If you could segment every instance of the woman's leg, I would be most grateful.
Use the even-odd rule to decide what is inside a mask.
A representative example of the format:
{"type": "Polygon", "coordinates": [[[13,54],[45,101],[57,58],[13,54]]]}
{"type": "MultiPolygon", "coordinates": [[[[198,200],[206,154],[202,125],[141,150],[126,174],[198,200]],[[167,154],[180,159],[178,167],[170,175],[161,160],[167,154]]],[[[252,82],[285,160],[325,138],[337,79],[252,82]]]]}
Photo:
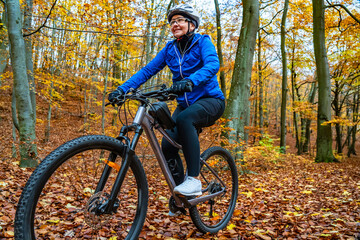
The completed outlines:
{"type": "MultiPolygon", "coordinates": [[[[161,147],[173,177],[176,184],[177,185],[181,184],[184,180],[184,168],[179,153],[179,149],[175,147],[164,138],[163,138],[161,143],[161,147]]],[[[171,130],[167,130],[167,132],[171,138],[175,140],[177,142],[179,142],[178,133],[178,131],[176,127],[175,128],[171,130]]],[[[178,107],[174,112],[172,116],[173,119],[176,119],[177,115],[181,112],[181,109],[178,107]]]]}
{"type": "Polygon", "coordinates": [[[218,118],[220,118],[224,111],[225,107],[224,101],[219,99],[209,98],[205,98],[199,100],[195,103],[177,114],[176,120],[176,124],[177,128],[179,141],[182,146],[185,159],[187,164],[188,174],[189,176],[196,177],[199,175],[200,169],[200,146],[196,127],[205,127],[213,125],[218,118]]]}

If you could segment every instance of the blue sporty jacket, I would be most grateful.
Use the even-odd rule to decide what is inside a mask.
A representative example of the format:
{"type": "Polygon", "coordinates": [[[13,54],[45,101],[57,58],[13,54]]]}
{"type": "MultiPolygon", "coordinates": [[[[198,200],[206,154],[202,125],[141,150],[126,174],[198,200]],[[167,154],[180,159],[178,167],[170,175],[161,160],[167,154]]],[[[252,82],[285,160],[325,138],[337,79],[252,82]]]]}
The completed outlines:
{"type": "Polygon", "coordinates": [[[219,86],[216,75],[219,69],[219,60],[215,48],[208,35],[195,34],[193,38],[189,49],[182,55],[181,55],[176,43],[176,40],[168,42],[155,58],[123,84],[119,86],[125,93],[128,89],[132,88],[136,89],[161,70],[167,65],[173,74],[173,82],[179,81],[184,79],[188,79],[192,81],[194,85],[192,92],[188,92],[183,95],[178,97],[177,101],[179,105],[185,108],[191,105],[199,99],[209,97],[223,99],[225,98],[219,86]]]}

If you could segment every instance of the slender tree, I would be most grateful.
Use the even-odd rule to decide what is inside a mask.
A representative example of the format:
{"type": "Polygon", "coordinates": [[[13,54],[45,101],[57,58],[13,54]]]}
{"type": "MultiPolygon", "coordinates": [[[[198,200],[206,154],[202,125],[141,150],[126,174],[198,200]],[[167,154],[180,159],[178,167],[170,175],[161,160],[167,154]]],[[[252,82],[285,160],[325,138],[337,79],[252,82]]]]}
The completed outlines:
{"type": "Polygon", "coordinates": [[[35,125],[33,119],[33,111],[31,103],[29,85],[27,76],[26,59],[24,40],[22,34],[22,26],[20,4],[18,0],[7,0],[6,2],[8,22],[8,31],[11,49],[10,53],[11,63],[13,71],[17,113],[19,125],[20,147],[20,154],[21,158],[20,163],[20,167],[33,167],[37,165],[37,152],[35,140],[35,125]]]}
{"type": "Polygon", "coordinates": [[[281,110],[280,131],[280,148],[283,153],[287,152],[286,151],[286,117],[287,95],[287,62],[285,44],[286,24],[286,20],[288,8],[289,0],[285,0],[284,4],[284,8],[282,17],[281,26],[281,45],[282,67],[282,91],[281,110]]]}
{"type": "MultiPolygon", "coordinates": [[[[308,117],[304,119],[305,123],[303,124],[305,124],[304,128],[305,130],[301,132],[301,136],[303,136],[300,138],[303,143],[301,144],[302,146],[302,152],[308,152],[310,143],[311,131],[310,127],[311,125],[311,119],[307,116],[308,117]]],[[[317,82],[312,82],[310,92],[308,98],[308,102],[311,104],[313,104],[315,100],[315,96],[317,91],[317,82]]]]}
{"type": "Polygon", "coordinates": [[[257,60],[258,66],[258,70],[259,90],[259,98],[258,96],[259,102],[258,106],[259,118],[259,124],[260,132],[261,136],[263,134],[264,120],[264,114],[263,116],[264,110],[263,106],[264,102],[264,88],[263,75],[262,58],[261,60],[262,56],[261,46],[262,41],[261,34],[261,30],[259,30],[258,33],[258,62],[257,60]]]}
{"type": "Polygon", "coordinates": [[[105,134],[105,102],[107,94],[107,90],[109,70],[109,41],[110,41],[107,37],[107,43],[105,63],[105,75],[104,84],[104,88],[102,96],[102,110],[101,127],[101,133],[104,134],[105,134]]]}
{"type": "Polygon", "coordinates": [[[1,85],[1,80],[2,76],[1,76],[5,69],[7,64],[8,58],[8,49],[7,51],[8,43],[8,38],[6,32],[6,28],[5,26],[7,25],[6,18],[6,12],[5,14],[6,9],[5,7],[5,11],[1,14],[0,21],[0,87],[1,85]]]}
{"type": "Polygon", "coordinates": [[[216,13],[216,17],[217,37],[217,50],[219,58],[220,66],[220,83],[221,89],[225,97],[226,97],[226,85],[225,80],[224,63],[223,58],[221,40],[222,42],[221,18],[220,20],[221,15],[219,5],[218,0],[214,0],[216,13]]]}
{"type": "MultiPolygon", "coordinates": [[[[356,155],[355,144],[356,140],[356,136],[357,124],[356,124],[350,128],[349,135],[349,145],[347,155],[349,158],[351,154],[352,154],[356,155]]],[[[357,86],[356,89],[353,94],[353,104],[352,108],[353,116],[353,122],[356,123],[358,122],[359,104],[359,86],[357,86]]]]}
{"type": "MultiPolygon", "coordinates": [[[[36,122],[36,88],[34,76],[34,71],[32,53],[32,40],[31,36],[29,36],[24,39],[25,41],[25,49],[26,59],[27,75],[28,79],[30,88],[30,94],[31,102],[33,110],[33,117],[35,124],[36,122]]],[[[26,0],[26,5],[24,13],[24,27],[27,32],[30,32],[32,22],[33,0],[26,0]]]]}

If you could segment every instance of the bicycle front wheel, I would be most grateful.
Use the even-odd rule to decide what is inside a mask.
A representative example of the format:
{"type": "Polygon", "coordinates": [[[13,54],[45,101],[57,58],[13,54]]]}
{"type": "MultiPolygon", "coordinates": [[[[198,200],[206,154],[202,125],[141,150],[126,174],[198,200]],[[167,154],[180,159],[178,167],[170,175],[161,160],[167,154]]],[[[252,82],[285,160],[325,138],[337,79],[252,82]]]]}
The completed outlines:
{"type": "Polygon", "coordinates": [[[93,208],[106,202],[118,172],[111,168],[107,180],[103,184],[101,191],[94,193],[108,160],[115,160],[118,165],[122,164],[121,157],[127,148],[119,140],[105,136],[85,136],[65,143],[46,157],[35,170],[29,179],[22,193],[18,206],[15,219],[15,239],[128,239],[136,239],[141,231],[146,215],[148,199],[148,187],[146,177],[142,166],[136,155],[132,161],[115,203],[112,214],[94,213],[93,208]]]}
{"type": "Polygon", "coordinates": [[[227,225],[231,218],[235,208],[238,192],[238,177],[236,165],[230,153],[226,150],[220,147],[211,147],[205,151],[201,156],[202,162],[201,161],[200,177],[202,184],[203,194],[212,194],[225,189],[223,193],[216,197],[208,201],[200,203],[197,205],[189,209],[191,218],[196,227],[203,233],[215,233],[222,229],[227,225]]]}

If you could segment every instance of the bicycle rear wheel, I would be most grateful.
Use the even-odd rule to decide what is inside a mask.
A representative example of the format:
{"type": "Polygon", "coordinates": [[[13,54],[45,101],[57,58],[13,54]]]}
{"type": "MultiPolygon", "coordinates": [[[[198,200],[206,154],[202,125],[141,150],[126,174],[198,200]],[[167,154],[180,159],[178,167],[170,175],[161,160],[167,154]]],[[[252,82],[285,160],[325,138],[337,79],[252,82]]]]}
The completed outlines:
{"type": "Polygon", "coordinates": [[[96,204],[106,201],[118,173],[112,169],[102,191],[94,193],[105,165],[105,160],[110,157],[116,157],[116,162],[121,165],[121,156],[127,148],[118,140],[105,136],[85,136],[68,142],[61,146],[46,157],[35,170],[29,179],[22,193],[18,206],[15,218],[15,239],[108,239],[112,237],[116,239],[136,239],[141,231],[146,215],[148,199],[148,187],[146,177],[142,166],[136,155],[131,163],[116,201],[118,207],[113,214],[94,214],[90,211],[96,204]]]}
{"type": "Polygon", "coordinates": [[[236,165],[230,153],[226,150],[220,147],[211,147],[205,151],[201,156],[203,163],[201,163],[200,176],[202,184],[203,194],[211,194],[220,191],[224,186],[227,190],[222,194],[208,201],[200,203],[195,206],[190,208],[189,211],[192,221],[199,230],[204,233],[210,232],[211,233],[215,233],[224,228],[230,220],[235,209],[238,192],[238,177],[236,165]]]}

